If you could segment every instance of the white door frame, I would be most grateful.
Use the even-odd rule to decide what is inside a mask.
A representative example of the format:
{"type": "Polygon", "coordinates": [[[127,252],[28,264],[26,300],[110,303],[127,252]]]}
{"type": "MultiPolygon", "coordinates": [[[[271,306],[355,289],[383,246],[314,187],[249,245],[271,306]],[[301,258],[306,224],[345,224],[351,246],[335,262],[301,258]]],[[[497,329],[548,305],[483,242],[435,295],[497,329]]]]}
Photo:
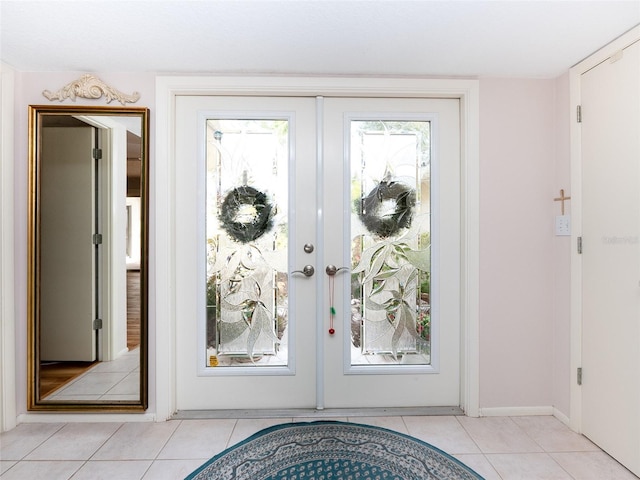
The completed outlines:
{"type": "Polygon", "coordinates": [[[175,233],[175,194],[174,174],[180,163],[175,152],[175,97],[179,95],[220,95],[385,97],[426,98],[459,98],[461,106],[461,165],[463,188],[462,208],[461,329],[461,406],[468,416],[479,416],[479,84],[478,80],[410,79],[325,77],[305,77],[161,76],[156,79],[156,150],[151,197],[155,207],[153,231],[155,242],[155,303],[149,306],[151,315],[155,317],[156,352],[155,379],[156,420],[161,421],[169,418],[176,411],[176,354],[174,338],[177,326],[175,290],[174,286],[176,249],[175,233]]]}
{"type": "Polygon", "coordinates": [[[0,152],[0,177],[1,181],[0,192],[0,365],[0,432],[10,430],[17,425],[16,383],[16,346],[15,319],[14,232],[14,144],[13,140],[14,130],[14,71],[3,63],[0,67],[0,137],[2,148],[0,152]]]}
{"type": "Polygon", "coordinates": [[[112,361],[127,351],[126,317],[127,319],[125,235],[125,219],[122,214],[126,203],[126,179],[127,129],[123,124],[109,117],[91,116],[76,116],[82,121],[100,130],[103,136],[102,140],[103,160],[100,164],[99,180],[103,191],[100,196],[102,221],[100,232],[104,239],[100,262],[101,275],[100,294],[102,298],[102,308],[101,317],[106,325],[99,334],[99,361],[112,361]]]}
{"type": "MultiPolygon", "coordinates": [[[[577,369],[581,366],[582,360],[582,257],[578,254],[576,246],[578,239],[582,234],[581,230],[582,220],[582,170],[581,131],[576,117],[572,117],[570,126],[571,158],[571,187],[573,226],[571,256],[571,314],[570,337],[570,404],[569,427],[580,434],[582,430],[582,397],[581,388],[577,382],[577,369]]],[[[577,109],[581,102],[581,76],[616,53],[640,39],[640,25],[629,31],[570,69],[570,111],[577,113],[577,109]]]]}

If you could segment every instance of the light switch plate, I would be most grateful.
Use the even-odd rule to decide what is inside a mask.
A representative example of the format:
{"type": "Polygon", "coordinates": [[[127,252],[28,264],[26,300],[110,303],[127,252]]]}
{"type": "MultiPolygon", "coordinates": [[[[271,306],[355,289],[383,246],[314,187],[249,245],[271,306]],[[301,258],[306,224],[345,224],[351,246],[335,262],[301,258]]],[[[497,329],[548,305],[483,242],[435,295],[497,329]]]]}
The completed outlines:
{"type": "Polygon", "coordinates": [[[570,215],[560,215],[555,217],[555,232],[556,236],[571,236],[571,222],[570,215]]]}

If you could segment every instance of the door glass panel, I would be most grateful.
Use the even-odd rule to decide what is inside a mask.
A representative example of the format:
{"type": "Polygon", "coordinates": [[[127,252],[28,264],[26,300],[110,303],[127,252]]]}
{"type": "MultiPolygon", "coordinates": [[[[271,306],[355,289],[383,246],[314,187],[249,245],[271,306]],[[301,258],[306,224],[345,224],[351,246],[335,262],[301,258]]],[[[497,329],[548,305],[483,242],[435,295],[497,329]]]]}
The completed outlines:
{"type": "Polygon", "coordinates": [[[350,124],[351,194],[351,366],[391,364],[430,365],[431,333],[430,288],[431,265],[430,243],[431,121],[404,121],[352,120],[350,124]]]}
{"type": "Polygon", "coordinates": [[[288,190],[289,140],[287,120],[254,119],[208,119],[207,123],[206,166],[206,236],[207,243],[206,302],[207,319],[206,328],[206,367],[244,366],[251,367],[287,365],[288,324],[288,281],[287,274],[288,248],[288,190]]]}

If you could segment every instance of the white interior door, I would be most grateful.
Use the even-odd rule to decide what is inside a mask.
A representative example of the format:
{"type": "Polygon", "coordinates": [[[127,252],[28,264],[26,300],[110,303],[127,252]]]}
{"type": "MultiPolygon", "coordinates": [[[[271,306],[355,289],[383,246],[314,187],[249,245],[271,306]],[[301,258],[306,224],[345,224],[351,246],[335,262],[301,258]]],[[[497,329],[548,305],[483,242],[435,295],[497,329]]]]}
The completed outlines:
{"type": "Polygon", "coordinates": [[[340,99],[277,97],[178,96],[176,102],[176,220],[177,410],[210,409],[419,406],[460,404],[460,161],[459,106],[458,100],[340,99]],[[336,276],[325,273],[328,264],[337,266],[336,276]],[[370,220],[378,226],[367,231],[370,220]]]}
{"type": "Polygon", "coordinates": [[[582,431],[588,437],[635,473],[640,475],[640,334],[640,53],[640,44],[636,43],[582,75],[581,82],[582,124],[583,228],[582,280],[583,290],[582,310],[583,314],[582,357],[583,380],[582,389],[582,431]]]}

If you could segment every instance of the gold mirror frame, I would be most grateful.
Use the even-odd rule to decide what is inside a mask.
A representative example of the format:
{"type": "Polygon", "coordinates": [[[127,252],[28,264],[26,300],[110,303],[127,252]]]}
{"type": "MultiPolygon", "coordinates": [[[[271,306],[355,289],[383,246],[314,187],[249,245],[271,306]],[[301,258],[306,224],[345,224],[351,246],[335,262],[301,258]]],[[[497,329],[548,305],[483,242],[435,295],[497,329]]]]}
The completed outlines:
{"type": "MultiPolygon", "coordinates": [[[[29,110],[29,174],[28,207],[28,287],[27,298],[28,370],[27,389],[28,411],[96,412],[144,412],[148,406],[148,253],[149,231],[148,213],[149,207],[149,109],[142,107],[110,107],[96,106],[30,105],[29,110]],[[140,253],[139,259],[140,283],[139,398],[107,400],[76,398],[56,400],[42,398],[40,394],[42,330],[42,240],[42,215],[41,194],[43,181],[41,152],[43,128],[43,120],[55,117],[101,117],[106,121],[106,117],[132,117],[140,119],[140,253]]],[[[97,286],[101,280],[95,280],[97,286]]]]}

